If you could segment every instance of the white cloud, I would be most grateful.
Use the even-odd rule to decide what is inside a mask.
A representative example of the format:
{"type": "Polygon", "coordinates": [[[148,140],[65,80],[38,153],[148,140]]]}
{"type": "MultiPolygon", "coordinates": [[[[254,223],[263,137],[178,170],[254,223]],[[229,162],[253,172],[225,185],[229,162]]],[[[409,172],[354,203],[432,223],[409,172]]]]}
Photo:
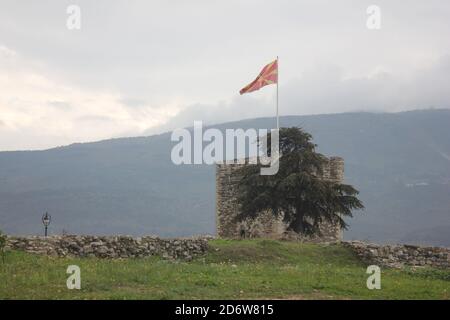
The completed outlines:
{"type": "Polygon", "coordinates": [[[3,46],[1,52],[8,52],[7,56],[0,57],[0,113],[1,117],[0,136],[0,148],[4,150],[43,148],[80,141],[89,141],[131,134],[138,134],[151,127],[163,123],[174,111],[172,105],[162,109],[145,106],[136,110],[130,108],[121,102],[122,98],[119,94],[106,91],[93,91],[67,84],[51,79],[35,70],[33,63],[22,59],[11,50],[3,46]],[[20,65],[20,68],[12,68],[11,65],[20,65]],[[17,142],[15,137],[22,137],[17,142]]]}
{"type": "Polygon", "coordinates": [[[0,59],[11,59],[15,57],[16,56],[16,52],[10,49],[5,46],[0,45],[0,59]]]}
{"type": "Polygon", "coordinates": [[[366,29],[366,7],[373,3],[359,0],[325,1],[293,1],[283,0],[262,5],[259,1],[219,0],[173,1],[100,1],[78,0],[82,18],[81,31],[70,31],[66,28],[67,8],[71,1],[46,0],[28,3],[12,0],[2,0],[0,15],[0,150],[49,147],[61,144],[161,131],[191,125],[193,120],[204,120],[207,124],[261,116],[273,116],[274,88],[267,88],[248,96],[238,96],[237,91],[255,77],[263,65],[280,55],[280,114],[300,114],[354,111],[390,111],[434,107],[449,107],[448,95],[450,42],[449,2],[436,0],[420,1],[379,0],[377,4],[382,10],[381,30],[375,31],[366,29]]]}

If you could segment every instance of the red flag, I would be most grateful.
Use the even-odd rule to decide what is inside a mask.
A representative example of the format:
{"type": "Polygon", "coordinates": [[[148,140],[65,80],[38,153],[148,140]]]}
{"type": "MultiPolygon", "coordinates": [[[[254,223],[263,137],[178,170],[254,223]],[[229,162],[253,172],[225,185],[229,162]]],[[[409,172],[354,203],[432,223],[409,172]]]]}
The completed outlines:
{"type": "Polygon", "coordinates": [[[264,86],[272,84],[276,84],[278,81],[278,60],[275,60],[265,66],[260,73],[256,79],[244,88],[240,90],[240,94],[248,93],[254,91],[258,90],[264,86]]]}

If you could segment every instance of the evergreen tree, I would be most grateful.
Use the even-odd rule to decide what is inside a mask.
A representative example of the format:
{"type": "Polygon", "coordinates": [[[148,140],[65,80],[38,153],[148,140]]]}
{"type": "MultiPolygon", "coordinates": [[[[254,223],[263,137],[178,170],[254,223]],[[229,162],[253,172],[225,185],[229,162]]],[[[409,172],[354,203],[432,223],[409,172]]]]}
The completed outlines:
{"type": "MultiPolygon", "coordinates": [[[[342,217],[352,217],[352,210],[365,208],[357,196],[359,192],[350,185],[328,181],[320,178],[323,172],[323,167],[328,161],[326,157],[315,151],[316,145],[312,142],[312,136],[299,128],[293,127],[291,128],[281,128],[279,133],[281,157],[278,174],[265,176],[260,174],[260,164],[244,166],[235,173],[241,177],[238,187],[239,192],[238,201],[241,206],[241,211],[237,217],[240,221],[250,218],[256,218],[261,212],[269,210],[276,217],[281,215],[288,226],[288,230],[310,235],[317,232],[320,224],[324,221],[340,224],[342,228],[348,227],[342,217]]],[[[270,157],[271,137],[269,133],[266,146],[260,145],[270,157]]]]}

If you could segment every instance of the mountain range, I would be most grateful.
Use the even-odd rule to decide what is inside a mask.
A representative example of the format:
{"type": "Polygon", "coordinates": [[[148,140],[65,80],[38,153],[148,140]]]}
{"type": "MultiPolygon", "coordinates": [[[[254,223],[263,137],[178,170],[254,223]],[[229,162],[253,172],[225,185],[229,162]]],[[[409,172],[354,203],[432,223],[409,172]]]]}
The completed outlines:
{"type": "MultiPolygon", "coordinates": [[[[79,143],[47,150],[0,152],[0,229],[9,234],[42,234],[41,215],[48,210],[52,217],[49,233],[58,234],[63,232],[89,234],[128,234],[133,235],[154,234],[164,237],[184,236],[215,233],[215,165],[174,165],[170,157],[174,144],[169,132],[147,137],[120,138],[90,143],[79,143]]],[[[287,116],[279,118],[282,127],[300,127],[312,134],[319,151],[328,156],[342,156],[345,161],[345,181],[357,188],[366,209],[354,212],[354,218],[348,219],[349,227],[344,233],[345,239],[357,239],[385,243],[395,242],[450,246],[450,110],[434,110],[430,109],[396,113],[368,113],[362,112],[304,116],[287,116]]],[[[213,126],[221,130],[228,128],[271,128],[274,123],[274,118],[259,118],[227,123],[213,126]]]]}

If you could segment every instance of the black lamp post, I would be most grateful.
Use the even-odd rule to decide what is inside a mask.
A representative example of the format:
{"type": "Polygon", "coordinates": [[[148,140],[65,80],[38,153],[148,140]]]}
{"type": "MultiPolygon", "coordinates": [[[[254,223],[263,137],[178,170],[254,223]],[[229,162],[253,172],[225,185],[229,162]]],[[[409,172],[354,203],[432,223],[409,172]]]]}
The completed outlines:
{"type": "Polygon", "coordinates": [[[42,217],[42,222],[45,228],[45,237],[47,237],[47,233],[48,225],[50,224],[51,220],[51,215],[47,214],[49,213],[47,211],[42,217]]]}

